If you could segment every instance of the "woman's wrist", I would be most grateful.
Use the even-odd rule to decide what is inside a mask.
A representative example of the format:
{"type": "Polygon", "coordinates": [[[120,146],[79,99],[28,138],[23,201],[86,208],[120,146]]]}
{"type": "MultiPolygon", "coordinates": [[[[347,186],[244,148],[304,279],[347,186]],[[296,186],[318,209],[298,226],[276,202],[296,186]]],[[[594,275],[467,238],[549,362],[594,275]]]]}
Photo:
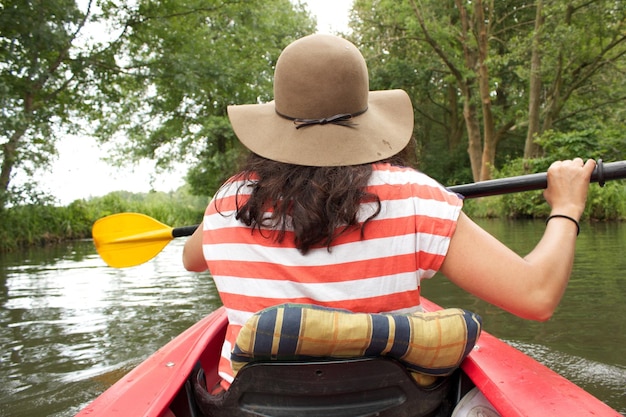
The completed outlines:
{"type": "Polygon", "coordinates": [[[553,215],[564,215],[572,218],[579,222],[581,218],[585,208],[585,206],[572,203],[568,204],[560,204],[551,206],[550,216],[553,215]]]}
{"type": "Polygon", "coordinates": [[[560,219],[571,222],[576,226],[576,235],[578,236],[580,232],[580,226],[579,221],[575,218],[571,216],[565,214],[553,213],[546,219],[546,224],[552,220],[555,219],[560,219]]]}

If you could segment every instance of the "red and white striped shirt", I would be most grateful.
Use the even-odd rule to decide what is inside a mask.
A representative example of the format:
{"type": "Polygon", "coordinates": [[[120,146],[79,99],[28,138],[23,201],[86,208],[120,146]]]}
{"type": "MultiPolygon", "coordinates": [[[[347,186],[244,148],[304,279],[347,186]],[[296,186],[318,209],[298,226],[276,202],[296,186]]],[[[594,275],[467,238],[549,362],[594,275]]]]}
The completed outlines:
{"type": "MultiPolygon", "coordinates": [[[[374,164],[367,191],[378,195],[381,201],[381,212],[366,225],[363,238],[357,228],[341,235],[334,241],[330,253],[326,246],[313,248],[304,256],[294,246],[293,235],[288,232],[282,242],[276,243],[270,230],[259,233],[235,219],[237,192],[239,202],[245,199],[252,187],[241,187],[241,179],[231,179],[218,193],[207,208],[203,223],[203,253],[229,317],[229,325],[220,363],[220,374],[227,383],[233,382],[230,364],[230,352],[241,327],[250,316],[262,309],[286,302],[314,304],[360,312],[412,312],[420,309],[420,280],[432,277],[440,267],[446,254],[462,205],[462,199],[444,188],[431,178],[413,169],[397,167],[386,164],[374,164]]],[[[373,213],[376,207],[371,204],[362,204],[359,218],[363,221],[373,213]]]]}

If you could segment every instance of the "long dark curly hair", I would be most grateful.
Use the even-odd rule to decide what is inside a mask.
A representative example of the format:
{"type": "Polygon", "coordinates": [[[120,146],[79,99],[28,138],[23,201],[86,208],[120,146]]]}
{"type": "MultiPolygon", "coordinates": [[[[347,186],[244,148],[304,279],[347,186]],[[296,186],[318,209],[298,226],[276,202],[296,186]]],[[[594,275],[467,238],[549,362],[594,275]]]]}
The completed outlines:
{"type": "MultiPolygon", "coordinates": [[[[241,187],[253,187],[250,197],[246,199],[237,199],[236,219],[252,228],[252,232],[262,233],[269,228],[275,232],[274,238],[278,243],[283,240],[288,229],[293,230],[295,247],[304,255],[314,246],[326,246],[330,252],[332,242],[343,233],[356,228],[361,230],[363,236],[365,225],[379,214],[381,205],[379,197],[365,190],[372,172],[372,163],[351,166],[317,167],[288,164],[267,159],[251,152],[237,179],[247,180],[241,187]],[[360,224],[358,217],[359,209],[362,203],[373,203],[376,208],[375,212],[360,224]]],[[[401,166],[406,166],[407,149],[393,157],[382,161],[401,166]]]]}

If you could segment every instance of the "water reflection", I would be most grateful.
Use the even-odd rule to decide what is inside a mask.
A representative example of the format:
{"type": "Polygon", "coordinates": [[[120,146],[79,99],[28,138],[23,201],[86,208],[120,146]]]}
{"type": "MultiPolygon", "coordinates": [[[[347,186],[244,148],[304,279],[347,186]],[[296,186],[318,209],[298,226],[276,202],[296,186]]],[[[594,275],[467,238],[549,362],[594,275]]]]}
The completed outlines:
{"type": "Polygon", "coordinates": [[[599,362],[553,350],[543,345],[521,343],[513,341],[507,341],[508,343],[542,363],[566,378],[573,381],[589,390],[595,391],[595,395],[600,396],[604,401],[617,407],[622,404],[621,413],[626,412],[623,407],[624,397],[626,393],[626,367],[599,362]]]}
{"type": "Polygon", "coordinates": [[[10,254],[3,259],[1,270],[2,296],[0,342],[3,346],[0,367],[2,377],[1,414],[14,417],[30,415],[73,415],[81,405],[95,396],[150,354],[219,305],[212,282],[207,276],[183,272],[180,263],[181,242],[174,242],[156,259],[139,267],[117,270],[106,267],[94,252],[92,242],[78,242],[60,253],[45,251],[43,260],[38,259],[35,252],[29,253],[25,260],[10,254]]]}
{"type": "MultiPolygon", "coordinates": [[[[183,241],[172,241],[157,258],[141,266],[120,270],[109,268],[97,257],[90,240],[0,256],[0,416],[71,416],[145,358],[220,304],[212,282],[206,274],[185,273],[180,262],[183,241]]],[[[622,413],[626,413],[626,358],[625,354],[626,282],[623,272],[626,268],[626,224],[585,224],[578,241],[577,258],[573,277],[562,304],[548,323],[533,323],[519,319],[469,296],[440,276],[424,284],[424,295],[441,305],[463,307],[481,313],[487,330],[534,357],[603,400],[622,413]]],[[[483,226],[521,253],[529,252],[545,228],[542,222],[484,221],[483,226]]]]}

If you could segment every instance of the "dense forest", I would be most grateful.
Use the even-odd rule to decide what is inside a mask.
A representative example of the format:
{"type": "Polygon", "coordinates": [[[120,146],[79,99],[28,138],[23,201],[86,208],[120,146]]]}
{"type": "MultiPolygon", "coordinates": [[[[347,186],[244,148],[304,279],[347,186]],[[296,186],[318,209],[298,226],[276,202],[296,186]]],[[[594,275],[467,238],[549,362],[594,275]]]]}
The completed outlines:
{"type": "MultiPolygon", "coordinates": [[[[16,221],[52,207],[44,215],[55,217],[54,200],[39,191],[36,181],[16,187],[12,182],[17,172],[44,173],[56,154],[56,141],[68,134],[94,138],[118,150],[110,159],[123,166],[148,157],[165,170],[173,161],[192,161],[183,192],[190,200],[199,195],[203,203],[234,170],[243,152],[230,127],[226,113],[227,105],[271,101],[273,66],[282,48],[297,38],[315,32],[315,21],[301,3],[287,0],[138,0],[131,2],[104,0],[5,0],[0,7],[0,228],[3,240],[13,238],[16,221]]],[[[355,0],[352,7],[349,33],[343,34],[361,49],[369,65],[371,90],[401,88],[409,92],[415,108],[415,166],[447,185],[542,171],[554,160],[577,156],[614,161],[625,159],[626,67],[626,3],[619,0],[355,0]]],[[[479,214],[498,216],[545,216],[540,192],[501,197],[469,207],[479,214]]],[[[626,219],[626,188],[623,182],[610,182],[604,189],[591,188],[588,219],[626,219]]],[[[88,236],[90,222],[112,210],[96,202],[80,201],[82,226],[72,220],[69,237],[88,236]]],[[[36,227],[25,224],[24,242],[39,242],[48,222],[39,220],[36,227]]]]}

